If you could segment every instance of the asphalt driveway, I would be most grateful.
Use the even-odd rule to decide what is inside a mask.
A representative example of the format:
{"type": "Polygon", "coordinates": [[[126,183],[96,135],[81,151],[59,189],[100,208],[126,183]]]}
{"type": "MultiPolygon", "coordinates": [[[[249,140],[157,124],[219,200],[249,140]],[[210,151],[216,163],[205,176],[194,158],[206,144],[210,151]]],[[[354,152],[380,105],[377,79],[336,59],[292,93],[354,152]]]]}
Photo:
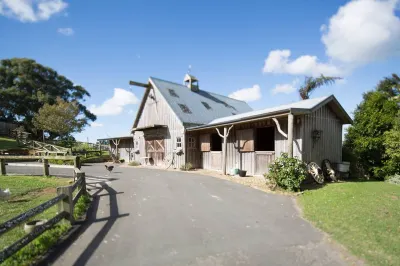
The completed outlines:
{"type": "Polygon", "coordinates": [[[213,177],[188,173],[136,168],[116,167],[110,177],[106,177],[107,173],[103,165],[84,167],[90,185],[95,196],[93,211],[87,227],[77,240],[55,261],[54,265],[164,265],[346,265],[346,261],[341,254],[326,241],[324,235],[300,217],[294,205],[293,199],[287,196],[266,193],[234,183],[213,177]]]}

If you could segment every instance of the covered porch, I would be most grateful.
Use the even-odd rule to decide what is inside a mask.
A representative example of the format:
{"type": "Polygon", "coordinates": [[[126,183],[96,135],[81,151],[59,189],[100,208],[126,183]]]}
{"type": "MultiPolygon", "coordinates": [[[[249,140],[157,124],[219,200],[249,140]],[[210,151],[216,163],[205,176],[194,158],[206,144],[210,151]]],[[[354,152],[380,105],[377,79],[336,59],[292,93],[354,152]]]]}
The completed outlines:
{"type": "Polygon", "coordinates": [[[195,167],[212,170],[220,171],[224,174],[229,173],[230,170],[236,168],[247,171],[248,175],[262,175],[268,172],[269,165],[283,152],[287,152],[291,156],[297,156],[301,158],[301,136],[300,127],[295,125],[295,119],[293,114],[289,112],[287,113],[265,116],[241,118],[239,114],[236,119],[232,119],[218,123],[191,128],[187,130],[188,143],[186,152],[187,154],[187,162],[191,162],[195,167]],[[199,145],[190,145],[191,141],[197,142],[199,145]],[[296,147],[293,147],[293,143],[297,143],[296,147]]]}

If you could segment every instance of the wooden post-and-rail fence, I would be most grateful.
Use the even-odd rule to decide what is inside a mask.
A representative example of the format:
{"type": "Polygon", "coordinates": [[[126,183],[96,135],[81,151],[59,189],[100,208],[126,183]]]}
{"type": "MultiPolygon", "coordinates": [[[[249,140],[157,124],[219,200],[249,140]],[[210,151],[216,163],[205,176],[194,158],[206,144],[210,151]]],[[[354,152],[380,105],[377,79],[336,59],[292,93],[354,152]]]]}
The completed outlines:
{"type": "Polygon", "coordinates": [[[80,160],[80,156],[44,156],[46,157],[40,156],[0,156],[0,174],[5,176],[7,172],[6,169],[7,165],[11,166],[28,167],[43,167],[43,176],[50,176],[49,169],[50,167],[55,168],[81,168],[80,160]],[[74,161],[74,166],[64,165],[49,165],[49,159],[74,161]],[[8,160],[17,161],[31,160],[34,159],[42,159],[42,165],[37,164],[15,163],[7,163],[8,160]]]}
{"type": "Polygon", "coordinates": [[[57,196],[40,205],[29,210],[11,219],[0,225],[0,236],[14,228],[20,224],[41,213],[58,203],[58,213],[52,218],[42,225],[38,226],[30,233],[29,233],[1,251],[0,252],[0,264],[45,232],[50,229],[63,219],[68,220],[71,224],[74,224],[74,209],[75,205],[81,196],[87,193],[86,186],[85,173],[76,167],[74,170],[74,176],[77,180],[71,186],[57,187],[57,196]],[[79,189],[75,196],[73,196],[73,192],[77,189],[79,189]]]}

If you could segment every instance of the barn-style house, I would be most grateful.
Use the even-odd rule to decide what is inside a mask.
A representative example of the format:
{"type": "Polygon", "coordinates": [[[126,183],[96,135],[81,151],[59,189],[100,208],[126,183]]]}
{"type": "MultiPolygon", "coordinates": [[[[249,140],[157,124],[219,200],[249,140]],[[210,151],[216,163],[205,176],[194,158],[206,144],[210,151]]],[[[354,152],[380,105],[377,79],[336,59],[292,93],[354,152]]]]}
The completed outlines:
{"type": "Polygon", "coordinates": [[[184,84],[180,84],[150,77],[147,84],[131,81],[131,85],[144,87],[145,91],[135,120],[132,129],[134,148],[128,159],[159,166],[164,166],[172,161],[173,167],[178,168],[189,162],[196,168],[200,168],[224,171],[237,167],[252,175],[260,175],[267,172],[269,164],[283,152],[287,152],[290,156],[296,156],[306,162],[313,161],[320,164],[323,159],[328,159],[335,164],[341,162],[342,156],[342,129],[344,124],[350,124],[352,120],[333,95],[301,101],[262,110],[254,111],[244,102],[214,93],[200,90],[198,80],[193,76],[187,74],[184,79],[184,84]]]}

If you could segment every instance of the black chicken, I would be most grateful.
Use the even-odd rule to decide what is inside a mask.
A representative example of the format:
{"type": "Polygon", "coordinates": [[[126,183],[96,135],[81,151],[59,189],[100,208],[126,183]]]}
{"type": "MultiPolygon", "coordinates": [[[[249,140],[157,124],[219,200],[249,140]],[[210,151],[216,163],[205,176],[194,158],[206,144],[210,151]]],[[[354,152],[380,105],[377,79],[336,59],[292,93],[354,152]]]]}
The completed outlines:
{"type": "Polygon", "coordinates": [[[108,170],[110,175],[112,171],[113,170],[114,166],[110,165],[112,166],[109,166],[105,165],[107,172],[108,170]]]}

